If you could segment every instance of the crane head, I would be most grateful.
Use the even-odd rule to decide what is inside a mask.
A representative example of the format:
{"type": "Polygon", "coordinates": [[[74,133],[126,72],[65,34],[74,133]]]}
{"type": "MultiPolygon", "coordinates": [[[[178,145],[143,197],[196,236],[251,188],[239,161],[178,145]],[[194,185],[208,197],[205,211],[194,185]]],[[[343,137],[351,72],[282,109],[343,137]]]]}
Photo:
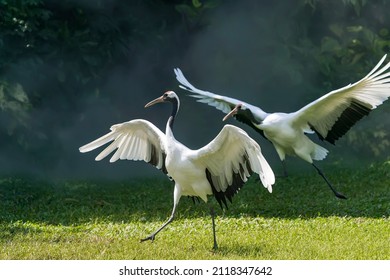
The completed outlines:
{"type": "Polygon", "coordinates": [[[225,121],[231,117],[232,117],[239,113],[240,110],[245,110],[245,108],[243,104],[242,103],[238,103],[223,119],[223,121],[225,121]]]}
{"type": "Polygon", "coordinates": [[[149,107],[158,103],[167,102],[172,102],[173,100],[177,100],[175,101],[179,102],[179,98],[178,97],[174,91],[166,91],[162,96],[155,99],[151,101],[145,105],[145,108],[149,107]]]}

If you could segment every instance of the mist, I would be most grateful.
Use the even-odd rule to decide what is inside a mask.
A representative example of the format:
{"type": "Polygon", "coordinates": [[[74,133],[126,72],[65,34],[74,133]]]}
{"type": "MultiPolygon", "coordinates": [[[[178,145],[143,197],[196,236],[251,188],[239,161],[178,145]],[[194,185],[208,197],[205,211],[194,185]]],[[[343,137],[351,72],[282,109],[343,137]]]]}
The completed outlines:
{"type": "MultiPolygon", "coordinates": [[[[212,107],[198,103],[177,86],[173,69],[178,66],[191,83],[198,88],[243,100],[259,107],[268,112],[292,112],[331,90],[325,81],[320,81],[315,61],[302,62],[302,56],[292,54],[287,45],[295,36],[299,36],[300,27],[293,4],[284,2],[277,4],[266,1],[230,1],[216,9],[208,12],[203,19],[206,24],[181,41],[176,34],[181,27],[172,30],[172,37],[176,43],[173,48],[163,48],[158,44],[149,44],[128,61],[124,61],[101,78],[102,86],[98,89],[81,89],[89,92],[74,92],[79,98],[77,104],[68,104],[55,96],[55,90],[51,86],[53,68],[59,67],[48,63],[38,71],[42,78],[38,80],[21,74],[27,61],[20,60],[17,67],[11,70],[22,84],[34,84],[35,91],[47,91],[46,100],[42,100],[39,107],[31,108],[30,121],[37,125],[33,126],[35,130],[56,127],[48,133],[38,133],[33,137],[24,139],[30,147],[36,147],[50,155],[43,165],[39,160],[42,154],[26,155],[22,149],[17,149],[15,145],[3,145],[0,149],[0,167],[3,174],[28,174],[49,179],[109,179],[122,180],[135,177],[164,176],[159,170],[143,162],[118,161],[110,164],[107,158],[98,163],[94,159],[101,149],[84,154],[79,153],[79,147],[109,132],[110,125],[140,118],[149,120],[163,131],[171,109],[168,104],[160,104],[144,109],[145,104],[168,90],[175,90],[181,98],[181,106],[174,128],[176,138],[190,148],[197,149],[211,141],[223,127],[223,114],[212,107]],[[302,64],[308,66],[306,71],[301,70],[302,64]]],[[[356,157],[363,163],[371,160],[367,153],[349,148],[346,137],[334,146],[315,140],[331,152],[325,161],[329,164],[342,161],[346,165],[357,164],[356,157]]],[[[385,131],[390,130],[390,105],[386,102],[350,130],[367,130],[380,124],[385,131]]],[[[234,120],[228,122],[244,129],[261,145],[264,154],[276,171],[281,169],[279,159],[271,144],[250,128],[234,120]]],[[[298,159],[288,158],[287,163],[294,171],[305,170],[306,164],[298,159]]],[[[142,10],[140,17],[153,17],[157,11],[142,10]]],[[[350,80],[340,80],[340,87],[355,81],[357,73],[352,75],[350,80]]],[[[64,69],[66,75],[72,76],[72,69],[64,69]]],[[[388,153],[380,156],[380,160],[390,157],[388,153]]],[[[378,61],[381,57],[373,57],[373,62],[378,61]]],[[[83,5],[88,5],[89,1],[83,1],[83,5]]]]}

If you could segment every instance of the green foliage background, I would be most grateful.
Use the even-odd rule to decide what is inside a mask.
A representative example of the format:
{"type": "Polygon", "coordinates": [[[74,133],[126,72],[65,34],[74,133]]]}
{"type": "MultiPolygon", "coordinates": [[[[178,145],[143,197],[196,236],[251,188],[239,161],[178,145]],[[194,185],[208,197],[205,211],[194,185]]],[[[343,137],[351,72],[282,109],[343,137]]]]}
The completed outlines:
{"type": "MultiPolygon", "coordinates": [[[[24,161],[47,168],[66,157],[66,151],[61,143],[59,128],[72,127],[81,120],[88,98],[103,100],[119,108],[112,120],[122,121],[129,118],[129,109],[125,110],[116,88],[127,86],[122,80],[135,74],[130,71],[145,63],[144,71],[132,76],[153,76],[147,82],[149,92],[160,92],[168,85],[176,85],[171,68],[166,62],[185,64],[186,56],[197,42],[200,34],[213,24],[214,17],[229,6],[236,5],[236,1],[177,0],[173,1],[153,0],[48,1],[38,0],[20,1],[0,0],[0,147],[14,155],[23,156],[24,161]],[[107,78],[114,73],[120,73],[122,78],[115,81],[117,87],[107,86],[107,78]],[[166,76],[173,78],[167,83],[166,76]]],[[[253,30],[259,30],[259,37],[248,43],[248,51],[263,59],[271,55],[273,60],[268,71],[263,71],[258,83],[260,90],[274,91],[276,87],[272,81],[287,80],[292,91],[297,90],[303,91],[302,105],[328,91],[345,85],[345,81],[356,81],[365,75],[381,57],[390,50],[390,20],[386,13],[390,8],[389,1],[383,0],[294,0],[290,1],[242,1],[242,6],[249,7],[252,12],[248,14],[253,30]],[[265,15],[265,11],[272,11],[272,15],[265,15]]],[[[370,122],[350,131],[346,137],[348,145],[358,152],[373,158],[387,158],[390,144],[389,122],[380,121],[389,119],[390,107],[386,104],[370,117],[370,122]]],[[[208,58],[222,76],[237,66],[239,57],[232,56],[224,49],[220,49],[208,58]]],[[[136,90],[128,89],[128,95],[135,94],[136,90]]]]}

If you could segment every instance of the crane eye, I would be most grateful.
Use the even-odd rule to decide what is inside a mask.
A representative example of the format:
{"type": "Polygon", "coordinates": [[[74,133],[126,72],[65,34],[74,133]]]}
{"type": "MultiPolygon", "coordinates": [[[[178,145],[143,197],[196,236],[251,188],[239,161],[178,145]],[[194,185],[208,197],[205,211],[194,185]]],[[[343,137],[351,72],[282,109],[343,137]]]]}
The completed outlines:
{"type": "Polygon", "coordinates": [[[173,98],[173,96],[174,92],[172,91],[167,91],[163,94],[163,98],[165,99],[169,98],[173,98]]]}

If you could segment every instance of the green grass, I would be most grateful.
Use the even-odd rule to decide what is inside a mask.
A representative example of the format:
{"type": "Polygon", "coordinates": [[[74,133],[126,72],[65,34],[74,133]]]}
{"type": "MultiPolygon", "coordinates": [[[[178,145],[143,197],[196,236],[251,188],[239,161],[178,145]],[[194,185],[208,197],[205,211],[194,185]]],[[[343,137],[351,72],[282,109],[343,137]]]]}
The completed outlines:
{"type": "Polygon", "coordinates": [[[154,242],[139,243],[140,238],[145,237],[161,225],[169,216],[172,208],[172,183],[164,179],[146,179],[126,182],[63,182],[51,183],[32,179],[0,178],[0,259],[303,259],[390,259],[390,165],[385,163],[358,170],[348,169],[333,171],[327,170],[328,177],[349,199],[345,201],[336,199],[319,176],[314,171],[304,175],[292,175],[287,178],[279,178],[271,195],[252,178],[234,199],[228,211],[222,211],[211,196],[209,201],[217,211],[217,237],[220,248],[215,253],[212,249],[212,230],[208,207],[204,202],[194,204],[191,199],[183,197],[179,205],[177,219],[159,234],[154,242]]]}

